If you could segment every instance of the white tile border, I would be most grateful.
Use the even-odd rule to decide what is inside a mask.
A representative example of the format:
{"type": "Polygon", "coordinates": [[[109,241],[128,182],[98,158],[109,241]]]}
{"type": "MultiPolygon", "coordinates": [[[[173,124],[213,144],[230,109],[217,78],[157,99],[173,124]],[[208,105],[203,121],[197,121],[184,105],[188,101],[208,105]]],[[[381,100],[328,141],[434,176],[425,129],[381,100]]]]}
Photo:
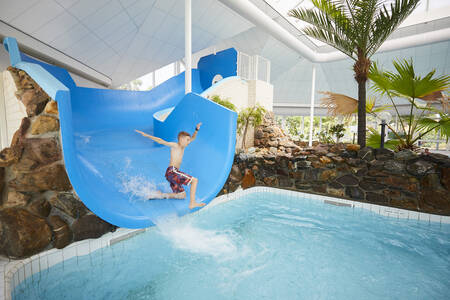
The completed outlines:
{"type": "MultiPolygon", "coordinates": [[[[146,229],[131,229],[119,228],[114,232],[108,233],[97,239],[89,239],[73,243],[62,249],[52,249],[22,260],[2,260],[0,257],[0,292],[0,300],[12,300],[12,290],[26,278],[38,272],[43,271],[60,262],[78,256],[83,256],[101,248],[110,246],[144,232],[154,227],[150,227],[146,229]]],[[[352,208],[365,209],[384,216],[395,218],[431,222],[435,222],[443,224],[450,224],[450,217],[400,209],[396,208],[338,198],[327,196],[261,186],[257,186],[244,190],[240,189],[234,192],[217,197],[210,202],[205,208],[198,211],[199,214],[206,212],[213,207],[241,197],[245,195],[262,192],[270,192],[279,195],[284,195],[296,199],[320,201],[324,203],[330,202],[343,204],[343,208],[352,208]]]]}
{"type": "Polygon", "coordinates": [[[12,292],[16,286],[20,284],[26,278],[34,274],[45,270],[61,262],[77,256],[83,256],[101,248],[110,246],[118,241],[124,240],[135,235],[147,231],[142,229],[131,229],[119,228],[114,232],[108,233],[97,239],[89,239],[73,243],[62,249],[52,249],[22,260],[5,260],[0,258],[0,300],[12,300],[12,292]]]}

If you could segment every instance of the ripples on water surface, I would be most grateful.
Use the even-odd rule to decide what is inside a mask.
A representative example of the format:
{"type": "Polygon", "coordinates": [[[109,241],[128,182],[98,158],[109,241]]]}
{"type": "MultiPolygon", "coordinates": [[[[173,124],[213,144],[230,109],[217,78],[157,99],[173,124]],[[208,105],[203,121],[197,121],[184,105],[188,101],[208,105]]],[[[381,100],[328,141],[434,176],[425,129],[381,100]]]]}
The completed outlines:
{"type": "Polygon", "coordinates": [[[450,225],[389,218],[377,215],[365,210],[334,206],[311,200],[296,200],[288,197],[266,193],[257,193],[215,207],[181,219],[171,217],[157,221],[158,227],[131,239],[97,251],[89,255],[68,260],[28,279],[15,290],[14,299],[240,299],[381,299],[450,299],[450,225]]]}

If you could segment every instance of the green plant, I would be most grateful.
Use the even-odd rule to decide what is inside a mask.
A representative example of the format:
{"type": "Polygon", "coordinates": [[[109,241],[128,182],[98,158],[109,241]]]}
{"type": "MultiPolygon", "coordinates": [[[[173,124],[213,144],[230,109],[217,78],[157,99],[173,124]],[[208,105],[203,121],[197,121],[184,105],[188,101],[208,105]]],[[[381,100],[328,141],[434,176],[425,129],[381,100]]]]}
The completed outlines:
{"type": "Polygon", "coordinates": [[[337,125],[333,125],[329,130],[329,133],[335,136],[336,138],[336,143],[339,143],[339,139],[343,137],[344,135],[345,129],[344,124],[335,124],[337,125]]]}
{"type": "Polygon", "coordinates": [[[334,141],[332,137],[330,136],[328,132],[324,130],[324,131],[319,132],[317,135],[319,142],[323,144],[330,144],[334,143],[334,141]]]}
{"type": "Polygon", "coordinates": [[[258,104],[253,107],[249,107],[244,109],[239,112],[237,122],[237,129],[239,134],[243,134],[243,140],[242,145],[245,150],[245,142],[248,129],[248,125],[254,127],[261,125],[264,116],[266,112],[266,109],[258,104]]]}
{"type": "Polygon", "coordinates": [[[287,118],[286,119],[286,126],[289,134],[293,137],[301,137],[299,136],[303,134],[302,133],[300,129],[301,123],[301,117],[297,116],[291,116],[287,118]]]}
{"type": "Polygon", "coordinates": [[[227,108],[236,112],[237,112],[237,109],[235,105],[228,100],[228,98],[223,99],[218,96],[219,95],[214,95],[212,96],[211,96],[210,100],[227,108]]]}
{"type": "MultiPolygon", "coordinates": [[[[366,145],[373,148],[380,148],[381,142],[381,136],[379,132],[375,129],[371,127],[368,127],[368,133],[367,138],[366,145]]],[[[384,147],[392,150],[396,150],[398,148],[400,141],[395,138],[387,140],[384,144],[384,147]]]]}
{"type": "MultiPolygon", "coordinates": [[[[397,148],[399,149],[412,149],[416,148],[416,142],[431,131],[440,132],[440,135],[448,139],[450,135],[450,119],[449,114],[430,105],[433,100],[439,100],[428,97],[438,91],[446,92],[450,85],[450,76],[446,75],[438,76],[434,76],[436,70],[433,70],[423,77],[416,74],[413,65],[412,60],[400,60],[392,62],[396,72],[384,71],[379,68],[376,62],[370,68],[369,78],[373,83],[372,89],[377,92],[388,97],[396,113],[401,125],[400,132],[388,124],[388,127],[396,137],[399,142],[397,148]],[[402,98],[408,100],[410,104],[409,114],[405,116],[401,115],[393,98],[402,98]],[[427,99],[425,105],[421,105],[419,99],[427,99]]],[[[377,117],[377,113],[373,112],[372,115],[377,117]]]]}
{"type": "Polygon", "coordinates": [[[135,91],[139,91],[142,90],[141,88],[143,81],[139,79],[135,79],[118,87],[118,89],[127,90],[135,91]]]}
{"type": "Polygon", "coordinates": [[[303,8],[290,10],[288,15],[311,24],[302,30],[305,34],[328,44],[355,60],[353,67],[354,77],[358,84],[358,144],[364,148],[366,141],[366,83],[371,62],[370,58],[378,49],[395,29],[408,17],[420,1],[418,0],[334,0],[312,0],[314,7],[310,9],[303,8]]]}

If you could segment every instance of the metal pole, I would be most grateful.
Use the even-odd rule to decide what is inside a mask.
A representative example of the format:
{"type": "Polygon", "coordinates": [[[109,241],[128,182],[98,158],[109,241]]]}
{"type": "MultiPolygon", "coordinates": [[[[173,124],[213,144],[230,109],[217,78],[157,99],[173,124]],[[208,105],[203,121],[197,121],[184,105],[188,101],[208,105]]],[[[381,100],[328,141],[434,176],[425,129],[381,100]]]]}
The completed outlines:
{"type": "Polygon", "coordinates": [[[192,90],[191,85],[191,76],[192,50],[192,46],[191,48],[192,43],[191,36],[192,32],[191,19],[191,0],[185,0],[185,56],[186,60],[185,67],[185,94],[189,94],[192,90]]]}
{"type": "Polygon", "coordinates": [[[313,134],[314,118],[314,106],[315,90],[316,70],[316,66],[317,65],[313,64],[312,71],[312,77],[311,96],[311,100],[310,117],[310,121],[309,140],[309,147],[313,146],[312,145],[313,134]]]}
{"type": "Polygon", "coordinates": [[[440,129],[439,129],[436,134],[436,150],[439,150],[440,140],[440,129]]]}
{"type": "Polygon", "coordinates": [[[385,134],[385,128],[386,124],[385,120],[382,120],[381,127],[381,137],[380,148],[384,148],[385,134]]]}

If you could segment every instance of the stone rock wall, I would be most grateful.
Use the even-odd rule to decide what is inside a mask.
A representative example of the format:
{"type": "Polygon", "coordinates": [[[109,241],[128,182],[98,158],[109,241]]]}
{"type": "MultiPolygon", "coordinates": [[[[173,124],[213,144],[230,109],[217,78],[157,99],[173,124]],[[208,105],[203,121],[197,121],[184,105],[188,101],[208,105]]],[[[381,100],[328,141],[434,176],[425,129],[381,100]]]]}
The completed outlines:
{"type": "Polygon", "coordinates": [[[246,188],[256,185],[282,188],[327,195],[384,205],[432,213],[450,215],[450,158],[445,155],[439,154],[418,155],[410,150],[406,150],[396,153],[386,149],[374,149],[367,147],[360,150],[358,145],[347,144],[323,145],[319,144],[311,148],[302,148],[293,144],[272,121],[269,114],[266,122],[255,131],[255,142],[259,147],[237,154],[229,177],[221,193],[233,192],[239,187],[246,188]]]}
{"type": "Polygon", "coordinates": [[[13,137],[11,145],[0,152],[0,254],[12,258],[22,258],[30,256],[50,248],[62,248],[74,241],[90,238],[96,238],[107,232],[115,230],[114,226],[100,219],[87,209],[74,192],[67,175],[62,158],[57,104],[23,71],[9,67],[17,88],[16,98],[25,105],[27,114],[13,137]]]}

